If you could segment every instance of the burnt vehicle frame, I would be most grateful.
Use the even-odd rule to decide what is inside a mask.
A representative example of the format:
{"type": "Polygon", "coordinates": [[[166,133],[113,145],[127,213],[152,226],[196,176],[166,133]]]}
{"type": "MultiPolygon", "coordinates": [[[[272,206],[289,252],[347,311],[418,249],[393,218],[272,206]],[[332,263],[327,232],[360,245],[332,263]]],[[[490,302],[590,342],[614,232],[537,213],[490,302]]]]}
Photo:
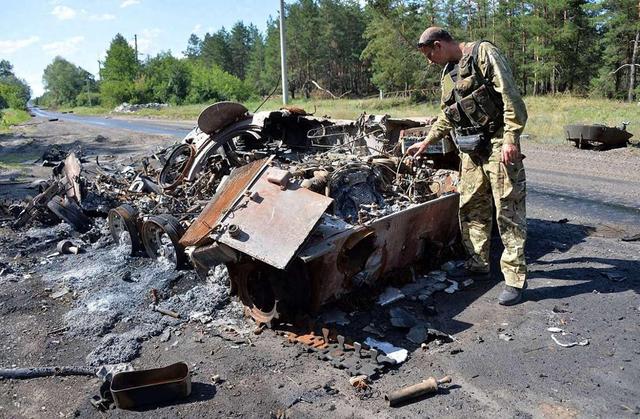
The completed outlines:
{"type": "MultiPolygon", "coordinates": [[[[200,158],[194,158],[191,166],[183,168],[185,181],[191,181],[200,168],[197,162],[222,154],[236,167],[219,187],[214,197],[189,227],[180,241],[197,271],[204,275],[215,265],[223,263],[228,267],[233,288],[253,318],[260,323],[269,323],[284,313],[312,311],[363,286],[374,286],[392,273],[410,266],[427,255],[434,265],[453,247],[458,237],[456,178],[453,169],[458,167],[457,154],[450,138],[429,148],[427,155],[432,175],[443,167],[445,173],[430,178],[428,191],[420,202],[408,202],[403,208],[378,212],[378,206],[388,205],[381,196],[373,197],[377,185],[365,191],[347,187],[343,194],[331,192],[341,182],[367,183],[366,175],[372,178],[386,176],[391,184],[404,172],[413,170],[413,182],[418,171],[415,160],[404,159],[406,147],[425,137],[429,129],[428,120],[394,119],[385,116],[363,115],[356,121],[344,121],[313,117],[301,111],[284,109],[252,115],[240,113],[237,107],[229,113],[233,123],[216,125],[217,132],[201,122],[211,107],[199,117],[199,131],[191,142],[200,158]],[[331,149],[355,153],[349,159],[334,158],[343,164],[332,172],[304,162],[331,153],[331,149]],[[367,204],[350,202],[352,195],[370,194],[367,204]],[[340,202],[347,202],[343,211],[340,202]]],[[[225,108],[215,104],[217,112],[225,108]]]]}

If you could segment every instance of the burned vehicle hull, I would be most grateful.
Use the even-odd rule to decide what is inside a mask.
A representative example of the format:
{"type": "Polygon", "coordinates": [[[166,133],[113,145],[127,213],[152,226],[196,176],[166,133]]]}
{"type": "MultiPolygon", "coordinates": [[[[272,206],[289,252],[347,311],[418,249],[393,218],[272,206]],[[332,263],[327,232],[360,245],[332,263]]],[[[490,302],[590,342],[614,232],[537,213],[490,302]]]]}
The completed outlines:
{"type": "Polygon", "coordinates": [[[452,146],[446,143],[436,145],[428,155],[431,160],[420,163],[402,158],[407,143],[424,137],[429,129],[424,122],[363,115],[358,121],[331,121],[282,110],[254,116],[221,130],[220,152],[237,163],[248,162],[233,170],[218,187],[216,194],[190,226],[180,240],[197,271],[204,275],[217,264],[224,263],[229,270],[233,288],[256,321],[266,323],[297,311],[312,311],[361,287],[374,287],[394,272],[412,265],[427,256],[435,263],[458,239],[456,172],[441,167],[457,167],[457,156],[452,146]]]}
{"type": "Polygon", "coordinates": [[[606,150],[614,148],[626,147],[629,139],[634,135],[626,130],[626,123],[622,123],[621,127],[609,127],[601,124],[587,125],[569,125],[564,127],[567,141],[572,141],[577,148],[595,149],[602,150],[606,150]]]}

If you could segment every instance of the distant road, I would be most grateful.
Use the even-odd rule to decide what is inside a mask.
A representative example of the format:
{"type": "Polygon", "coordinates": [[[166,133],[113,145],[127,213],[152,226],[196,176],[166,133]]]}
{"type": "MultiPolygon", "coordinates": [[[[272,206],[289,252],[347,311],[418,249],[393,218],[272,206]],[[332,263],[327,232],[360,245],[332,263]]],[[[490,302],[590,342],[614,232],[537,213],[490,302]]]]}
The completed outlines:
{"type": "Polygon", "coordinates": [[[67,121],[111,128],[122,129],[149,134],[168,135],[176,137],[181,139],[195,126],[195,122],[191,123],[185,122],[159,121],[132,118],[128,119],[105,117],[87,116],[83,116],[72,114],[47,111],[35,107],[30,110],[37,116],[47,118],[56,118],[67,121]]]}

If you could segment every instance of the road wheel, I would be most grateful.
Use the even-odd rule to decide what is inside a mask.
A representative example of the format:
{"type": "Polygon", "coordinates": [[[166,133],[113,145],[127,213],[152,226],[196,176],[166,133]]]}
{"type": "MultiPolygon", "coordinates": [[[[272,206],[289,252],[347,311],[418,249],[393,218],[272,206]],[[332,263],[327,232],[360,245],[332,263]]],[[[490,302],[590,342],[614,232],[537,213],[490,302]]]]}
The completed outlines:
{"type": "Polygon", "coordinates": [[[179,242],[185,231],[179,221],[173,216],[165,214],[155,216],[151,216],[142,224],[142,240],[146,251],[149,256],[155,258],[165,258],[175,265],[176,269],[187,269],[189,266],[189,262],[183,247],[179,242]]]}
{"type": "Polygon", "coordinates": [[[138,228],[138,212],[135,208],[128,204],[124,204],[116,208],[111,209],[108,214],[108,219],[110,232],[113,239],[117,244],[123,244],[130,247],[130,254],[133,255],[145,252],[144,246],[141,240],[138,228]]]}

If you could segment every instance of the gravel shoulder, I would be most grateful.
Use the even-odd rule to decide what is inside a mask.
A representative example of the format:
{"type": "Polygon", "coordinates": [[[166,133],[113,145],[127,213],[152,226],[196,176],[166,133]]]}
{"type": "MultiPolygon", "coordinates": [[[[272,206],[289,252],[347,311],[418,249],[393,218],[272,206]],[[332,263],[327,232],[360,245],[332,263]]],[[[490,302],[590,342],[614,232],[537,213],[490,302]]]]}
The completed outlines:
{"type": "MultiPolygon", "coordinates": [[[[455,339],[452,343],[428,344],[426,349],[405,339],[406,332],[391,327],[387,307],[379,307],[366,298],[353,298],[337,307],[348,313],[349,324],[339,329],[348,337],[363,339],[363,325],[372,324],[385,332],[385,339],[409,351],[409,360],[374,380],[368,393],[357,393],[348,383],[348,373],[334,368],[270,329],[254,335],[252,322],[245,322],[231,304],[220,311],[220,321],[233,321],[243,334],[243,344],[221,337],[215,322],[174,322],[148,310],[150,285],[162,287],[164,298],[188,316],[191,309],[218,294],[200,300],[188,291],[192,288],[220,285],[162,270],[148,261],[123,259],[113,243],[103,242],[82,255],[47,258],[55,249],[55,239],[75,234],[62,227],[14,232],[6,225],[0,225],[0,368],[54,365],[85,365],[91,354],[109,333],[123,335],[142,324],[151,325],[148,333],[135,334],[136,355],[130,360],[136,369],[163,366],[181,360],[193,370],[193,394],[184,401],[142,411],[109,411],[100,415],[87,401],[98,392],[100,380],[92,377],[56,377],[25,380],[0,380],[0,418],[67,417],[313,417],[561,417],[636,417],[640,412],[640,242],[621,242],[622,235],[640,232],[629,218],[602,215],[610,202],[629,211],[640,208],[640,152],[635,148],[599,152],[578,150],[565,146],[524,143],[531,196],[527,206],[529,235],[526,251],[531,276],[525,302],[509,309],[495,304],[502,285],[499,275],[453,294],[436,293],[427,301],[400,300],[390,307],[402,307],[455,339]],[[398,408],[388,408],[383,394],[433,376],[451,375],[453,382],[446,390],[398,408]],[[111,319],[108,312],[78,313],[78,304],[104,292],[130,293],[131,308],[116,306],[123,316],[111,319]],[[95,284],[59,298],[51,298],[62,273],[78,270],[78,284],[95,284]],[[569,333],[561,339],[588,340],[588,345],[565,348],[555,343],[548,328],[557,327],[569,333]],[[73,326],[84,316],[93,333],[76,333],[73,326]],[[594,208],[567,204],[582,197],[599,204],[594,208]],[[108,330],[104,333],[93,330],[104,321],[108,330]],[[120,278],[134,278],[132,284],[120,278]]],[[[174,143],[174,138],[86,126],[64,121],[50,122],[39,118],[0,138],[0,198],[13,201],[34,193],[26,187],[32,179],[48,176],[50,170],[34,163],[52,144],[82,148],[89,162],[98,154],[124,158],[174,143]]],[[[493,240],[494,272],[498,272],[499,240],[493,240]]],[[[117,355],[126,351],[114,344],[113,360],[120,360],[117,355]]]]}

